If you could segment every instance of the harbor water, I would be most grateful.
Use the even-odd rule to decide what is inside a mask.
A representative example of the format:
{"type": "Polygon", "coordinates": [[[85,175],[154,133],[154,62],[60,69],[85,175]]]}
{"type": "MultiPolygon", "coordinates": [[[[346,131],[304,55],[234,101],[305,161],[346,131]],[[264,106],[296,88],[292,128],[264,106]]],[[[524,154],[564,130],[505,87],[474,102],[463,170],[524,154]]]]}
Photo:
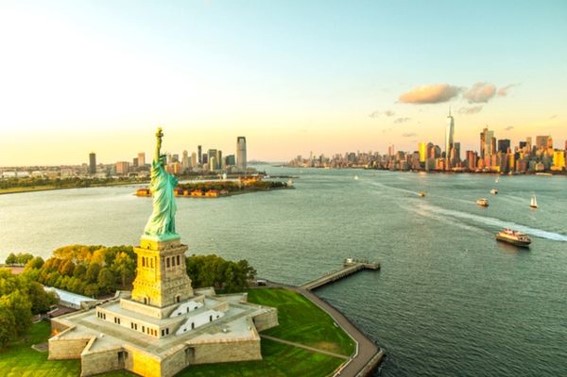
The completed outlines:
{"type": "MultiPolygon", "coordinates": [[[[263,168],[272,175],[293,175],[295,189],[269,191],[216,199],[178,199],[177,230],[192,254],[217,254],[230,260],[247,259],[262,278],[299,285],[340,267],[344,258],[349,257],[381,262],[381,272],[362,272],[318,290],[317,294],[338,308],[384,349],[387,356],[376,374],[384,376],[567,376],[567,177],[503,176],[497,181],[493,175],[403,173],[383,171],[263,168]],[[528,250],[495,241],[495,232],[506,227],[527,233],[533,242],[528,250]],[[528,208],[532,194],[536,194],[539,208],[535,210],[528,208]],[[474,204],[481,196],[490,200],[487,208],[474,204]],[[490,195],[491,188],[498,188],[498,194],[490,195]]],[[[0,195],[0,262],[11,252],[28,252],[47,258],[56,247],[72,244],[136,245],[151,211],[151,199],[134,197],[135,186],[122,186],[0,195]]]]}

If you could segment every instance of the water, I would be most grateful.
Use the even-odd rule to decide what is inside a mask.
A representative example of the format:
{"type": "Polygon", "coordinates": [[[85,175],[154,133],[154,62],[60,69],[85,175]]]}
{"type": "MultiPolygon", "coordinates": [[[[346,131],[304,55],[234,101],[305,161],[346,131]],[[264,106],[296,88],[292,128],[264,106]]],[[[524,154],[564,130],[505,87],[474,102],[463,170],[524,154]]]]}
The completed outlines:
{"type": "MultiPolygon", "coordinates": [[[[277,281],[300,284],[339,267],[344,257],[365,258],[381,261],[382,269],[379,273],[363,272],[317,292],[340,309],[385,350],[387,356],[378,374],[386,376],[567,376],[567,207],[567,179],[563,177],[501,177],[497,184],[494,176],[397,173],[377,171],[325,170],[267,168],[270,175],[286,173],[299,176],[295,181],[296,189],[257,193],[211,200],[178,199],[177,228],[190,253],[202,254],[215,253],[229,259],[247,259],[258,271],[259,276],[277,281]],[[531,250],[524,250],[494,241],[494,233],[504,227],[511,227],[528,233],[533,241],[531,250]],[[532,211],[528,206],[531,194],[536,192],[540,208],[532,211]],[[474,201],[484,196],[491,202],[488,208],[477,207],[474,201]],[[488,194],[492,187],[499,188],[499,195],[488,194]],[[419,190],[428,192],[425,198],[417,197],[419,190]]],[[[151,199],[133,197],[134,187],[110,187],[5,195],[0,196],[0,261],[11,252],[30,252],[47,258],[56,247],[74,243],[114,245],[136,244],[151,211],[151,199]]]]}

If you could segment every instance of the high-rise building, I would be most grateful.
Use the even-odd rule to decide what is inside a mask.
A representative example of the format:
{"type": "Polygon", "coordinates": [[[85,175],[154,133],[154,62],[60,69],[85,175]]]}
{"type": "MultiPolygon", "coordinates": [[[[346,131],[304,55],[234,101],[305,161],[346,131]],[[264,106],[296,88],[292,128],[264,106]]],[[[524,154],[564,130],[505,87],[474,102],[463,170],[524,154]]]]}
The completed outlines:
{"type": "Polygon", "coordinates": [[[217,154],[217,150],[215,149],[209,149],[207,153],[207,160],[209,164],[209,167],[211,171],[216,170],[217,168],[216,164],[218,161],[216,158],[217,154]],[[214,162],[213,160],[214,158],[214,162]]]}
{"type": "Polygon", "coordinates": [[[508,152],[508,150],[510,147],[510,140],[508,139],[500,139],[502,140],[498,140],[498,151],[504,153],[504,154],[508,152]]]}
{"type": "Polygon", "coordinates": [[[450,168],[453,163],[450,158],[451,158],[451,151],[454,146],[454,119],[449,110],[449,114],[447,117],[447,121],[445,139],[445,156],[447,161],[446,166],[445,164],[446,169],[450,168]]]}
{"type": "Polygon", "coordinates": [[[115,167],[117,176],[118,175],[126,175],[129,173],[130,163],[126,161],[119,161],[121,162],[116,162],[115,167]]]}
{"type": "Polygon", "coordinates": [[[198,162],[200,166],[203,162],[202,157],[202,146],[200,145],[198,145],[198,152],[197,150],[198,162]]]}
{"type": "Polygon", "coordinates": [[[182,156],[183,156],[182,159],[181,164],[182,162],[182,172],[184,173],[188,171],[190,167],[190,161],[189,157],[188,152],[187,150],[184,150],[182,156]]]}
{"type": "Polygon", "coordinates": [[[484,158],[492,156],[495,152],[496,148],[495,146],[496,142],[493,131],[488,130],[488,128],[484,128],[482,133],[480,135],[480,149],[481,155],[479,157],[484,158]]]}
{"type": "Polygon", "coordinates": [[[536,136],[536,148],[539,149],[544,149],[548,147],[548,139],[551,137],[547,136],[536,136]]]}
{"type": "Polygon", "coordinates": [[[92,151],[89,155],[89,174],[96,174],[96,154],[93,152],[92,151]]]}
{"type": "Polygon", "coordinates": [[[246,138],[242,136],[238,136],[240,137],[237,137],[237,168],[240,170],[245,171],[247,166],[247,157],[246,142],[246,138]]]}
{"type": "Polygon", "coordinates": [[[426,161],[427,157],[427,146],[425,142],[420,142],[418,145],[419,156],[419,160],[422,164],[423,163],[426,161]]]}
{"type": "Polygon", "coordinates": [[[138,155],[138,166],[143,168],[143,166],[144,168],[146,163],[145,160],[145,153],[143,152],[139,152],[138,155]]]}

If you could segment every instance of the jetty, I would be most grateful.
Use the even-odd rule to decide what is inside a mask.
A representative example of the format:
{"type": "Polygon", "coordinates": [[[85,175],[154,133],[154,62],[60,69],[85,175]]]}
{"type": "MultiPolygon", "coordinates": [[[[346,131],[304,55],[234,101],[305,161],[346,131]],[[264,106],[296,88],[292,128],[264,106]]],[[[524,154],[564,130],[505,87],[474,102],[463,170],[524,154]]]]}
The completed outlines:
{"type": "Polygon", "coordinates": [[[296,288],[297,291],[331,316],[337,325],[339,326],[352,338],[356,345],[355,353],[350,357],[348,361],[340,366],[333,375],[333,377],[363,377],[370,376],[374,370],[378,367],[384,356],[384,352],[341,312],[336,308],[324,300],[314,294],[313,290],[345,278],[360,271],[368,270],[375,271],[380,270],[380,264],[346,258],[342,268],[338,270],[324,275],[301,286],[296,288]]]}
{"type": "Polygon", "coordinates": [[[367,270],[371,270],[375,271],[380,269],[380,263],[371,263],[367,261],[361,261],[349,258],[345,259],[345,260],[342,268],[336,271],[331,272],[320,277],[307,283],[304,284],[300,287],[308,291],[312,291],[329,284],[347,277],[351,275],[360,271],[367,270]]]}

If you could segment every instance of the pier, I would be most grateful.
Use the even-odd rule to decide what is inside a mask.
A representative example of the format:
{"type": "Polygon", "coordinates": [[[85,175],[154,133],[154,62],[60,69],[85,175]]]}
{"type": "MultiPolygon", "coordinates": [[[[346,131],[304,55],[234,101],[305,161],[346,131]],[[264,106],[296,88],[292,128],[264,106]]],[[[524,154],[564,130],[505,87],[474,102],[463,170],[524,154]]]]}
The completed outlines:
{"type": "Polygon", "coordinates": [[[366,261],[354,260],[350,258],[344,260],[342,268],[336,271],[325,274],[321,277],[299,286],[294,286],[261,279],[263,285],[274,287],[281,287],[293,290],[299,293],[309,300],[330,316],[340,328],[351,337],[355,343],[356,347],[354,354],[331,375],[334,377],[363,377],[370,376],[374,370],[378,367],[384,356],[384,351],[369,338],[353,323],[341,312],[329,303],[314,294],[313,290],[340,280],[358,272],[366,270],[376,271],[380,269],[380,264],[366,261]]]}
{"type": "Polygon", "coordinates": [[[329,273],[307,283],[306,283],[300,287],[308,291],[312,291],[317,289],[325,285],[329,284],[347,277],[357,272],[365,270],[373,270],[375,271],[380,269],[380,263],[371,263],[364,261],[359,261],[350,259],[346,259],[342,269],[329,273]]]}
{"type": "Polygon", "coordinates": [[[338,326],[339,326],[353,339],[356,344],[356,350],[349,360],[336,370],[332,377],[362,377],[369,376],[378,366],[384,356],[383,350],[379,347],[352,323],[344,314],[324,300],[315,295],[312,291],[321,287],[332,283],[347,277],[360,271],[368,270],[375,271],[380,269],[380,263],[371,263],[367,261],[357,261],[349,258],[345,260],[341,269],[324,275],[301,286],[295,289],[301,294],[330,315],[338,326]]]}

